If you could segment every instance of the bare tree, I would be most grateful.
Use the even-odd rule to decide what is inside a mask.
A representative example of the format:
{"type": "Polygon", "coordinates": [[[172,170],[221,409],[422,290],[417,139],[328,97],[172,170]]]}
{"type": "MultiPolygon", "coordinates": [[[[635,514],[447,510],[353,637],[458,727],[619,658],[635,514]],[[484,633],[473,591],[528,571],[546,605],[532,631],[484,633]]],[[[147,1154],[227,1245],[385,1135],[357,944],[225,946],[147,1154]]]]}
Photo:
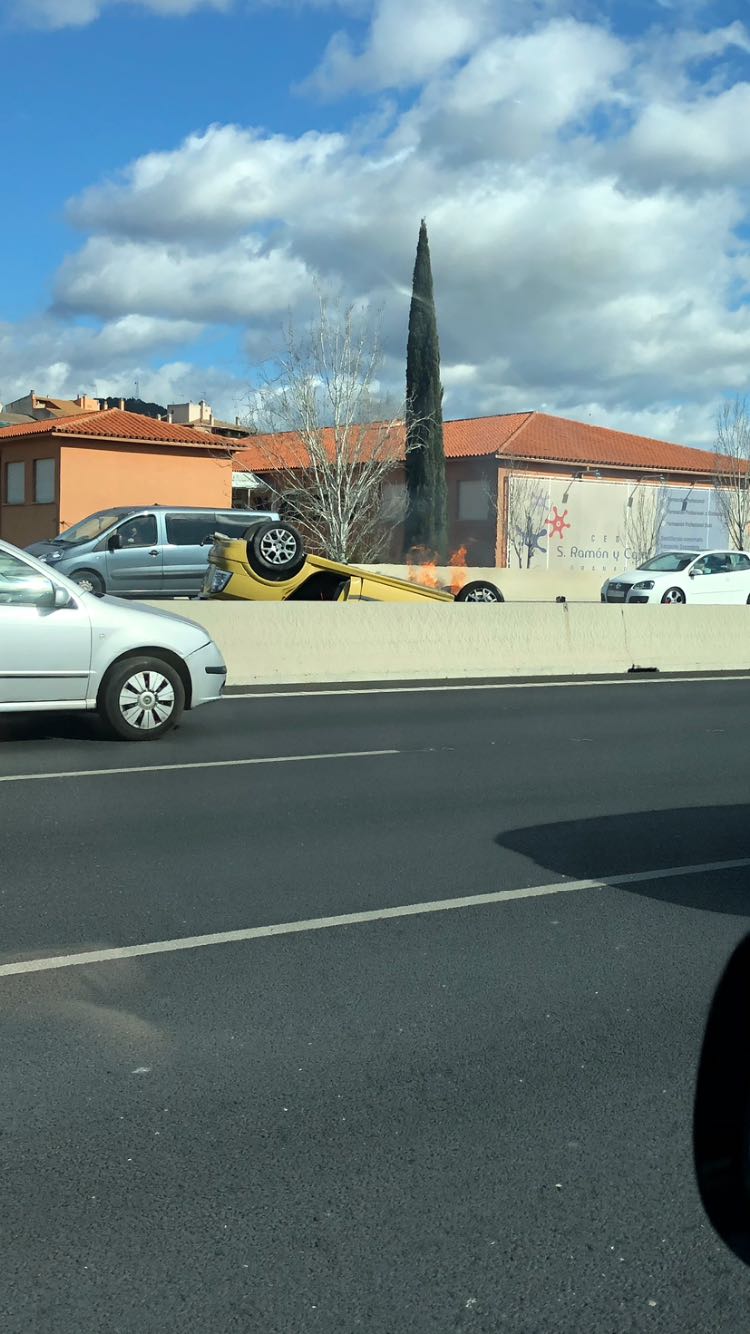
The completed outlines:
{"type": "Polygon", "coordinates": [[[405,457],[404,405],[395,410],[380,398],[378,377],[382,361],[379,333],[352,309],[331,309],[322,297],[315,321],[300,337],[290,323],[285,332],[285,348],[275,363],[276,373],[251,394],[251,419],[260,433],[253,444],[265,454],[264,482],[276,493],[285,516],[301,525],[312,548],[335,560],[373,561],[381,556],[390,531],[399,520],[399,511],[383,488],[405,457]]]}
{"type": "Polygon", "coordinates": [[[524,471],[514,472],[509,469],[507,479],[507,530],[508,542],[514,553],[520,568],[530,568],[536,551],[543,553],[547,550],[540,545],[549,535],[546,520],[549,508],[549,498],[548,487],[544,480],[530,475],[524,471]]]}
{"type": "Polygon", "coordinates": [[[639,564],[656,554],[661,530],[667,515],[669,498],[667,489],[660,479],[659,483],[638,481],[627,499],[625,518],[625,543],[632,552],[634,562],[639,564]]]}
{"type": "Polygon", "coordinates": [[[717,419],[714,483],[719,511],[726,525],[730,541],[737,550],[746,550],[750,520],[750,420],[746,398],[737,396],[733,401],[722,406],[717,419]]]}

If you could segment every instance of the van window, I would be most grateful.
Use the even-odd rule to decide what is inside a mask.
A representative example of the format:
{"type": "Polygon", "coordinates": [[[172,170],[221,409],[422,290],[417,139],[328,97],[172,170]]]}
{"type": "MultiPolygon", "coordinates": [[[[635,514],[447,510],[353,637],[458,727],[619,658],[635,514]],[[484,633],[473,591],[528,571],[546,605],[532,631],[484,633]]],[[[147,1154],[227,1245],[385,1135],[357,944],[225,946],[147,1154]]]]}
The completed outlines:
{"type": "Polygon", "coordinates": [[[216,525],[215,516],[212,512],[199,513],[171,514],[166,515],[166,533],[168,543],[180,546],[200,546],[208,536],[212,536],[216,525]]]}
{"type": "Polygon", "coordinates": [[[122,524],[118,531],[121,537],[121,544],[123,548],[135,548],[155,545],[157,541],[157,523],[155,515],[140,515],[122,524]]]}
{"type": "Polygon", "coordinates": [[[250,525],[256,522],[259,516],[249,512],[219,512],[216,516],[216,529],[228,537],[237,538],[242,537],[250,525]]]}

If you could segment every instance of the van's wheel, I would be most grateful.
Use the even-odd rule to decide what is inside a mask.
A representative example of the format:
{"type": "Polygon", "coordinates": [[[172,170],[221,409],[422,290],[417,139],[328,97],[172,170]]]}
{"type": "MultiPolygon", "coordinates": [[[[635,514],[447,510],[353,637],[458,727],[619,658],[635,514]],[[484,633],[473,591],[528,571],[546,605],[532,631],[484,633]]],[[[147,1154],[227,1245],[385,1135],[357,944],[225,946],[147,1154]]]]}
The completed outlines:
{"type": "Polygon", "coordinates": [[[278,580],[289,579],[298,573],[304,565],[306,557],[302,536],[295,528],[284,522],[270,521],[253,528],[247,536],[247,556],[249,565],[254,572],[264,578],[278,580]]]}
{"type": "Polygon", "coordinates": [[[661,599],[661,603],[665,605],[680,605],[686,603],[686,597],[684,591],[677,587],[673,587],[666,590],[661,599]]]}
{"type": "Polygon", "coordinates": [[[106,590],[104,581],[95,571],[87,570],[79,570],[70,576],[81,590],[92,594],[98,597],[102,597],[106,590]]]}
{"type": "Polygon", "coordinates": [[[114,666],[105,679],[99,693],[98,710],[107,730],[117,738],[132,741],[143,741],[156,739],[176,725],[183,711],[185,702],[184,685],[176,669],[170,664],[156,657],[143,656],[129,658],[114,666]]]}
{"type": "Polygon", "coordinates": [[[467,582],[455,596],[455,602],[488,603],[501,603],[505,600],[500,590],[492,582],[481,580],[467,582]]]}

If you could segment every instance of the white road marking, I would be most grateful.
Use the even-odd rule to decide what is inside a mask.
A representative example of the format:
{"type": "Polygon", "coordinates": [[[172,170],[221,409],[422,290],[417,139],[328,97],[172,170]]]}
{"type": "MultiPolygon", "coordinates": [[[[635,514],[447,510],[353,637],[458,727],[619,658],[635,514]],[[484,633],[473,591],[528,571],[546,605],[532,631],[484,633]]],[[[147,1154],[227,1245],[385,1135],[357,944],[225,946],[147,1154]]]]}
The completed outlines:
{"type": "Polygon", "coordinates": [[[0,783],[93,777],[128,774],[207,769],[341,759],[366,758],[400,755],[401,751],[394,749],[348,752],[308,754],[285,756],[258,757],[221,760],[106,768],[99,769],[0,775],[0,783]]]}
{"type": "Polygon", "coordinates": [[[120,947],[48,957],[39,957],[0,965],[0,977],[59,970],[64,968],[110,962],[280,936],[428,914],[590,889],[598,889],[750,867],[750,858],[698,864],[616,875],[601,878],[559,882],[523,888],[346,914],[120,947]]]}
{"type": "Polygon", "coordinates": [[[750,681],[750,673],[738,674],[684,676],[678,677],[658,674],[624,675],[612,678],[593,680],[584,678],[563,680],[558,679],[461,684],[453,683],[420,685],[372,686],[363,687],[333,686],[326,688],[303,689],[298,686],[276,689],[272,687],[225,694],[222,702],[247,699],[308,698],[332,696],[475,691],[542,689],[602,686],[727,682],[750,681]]]}

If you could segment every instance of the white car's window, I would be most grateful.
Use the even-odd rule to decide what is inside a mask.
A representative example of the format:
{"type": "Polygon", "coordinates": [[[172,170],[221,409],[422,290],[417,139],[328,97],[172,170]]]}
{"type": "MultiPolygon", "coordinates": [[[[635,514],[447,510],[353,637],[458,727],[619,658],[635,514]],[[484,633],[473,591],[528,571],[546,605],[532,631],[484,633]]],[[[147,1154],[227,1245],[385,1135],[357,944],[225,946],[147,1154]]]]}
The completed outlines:
{"type": "Polygon", "coordinates": [[[730,556],[731,566],[734,571],[750,571],[750,557],[744,553],[734,553],[730,556]]]}
{"type": "Polygon", "coordinates": [[[715,575],[729,572],[732,570],[731,557],[730,553],[712,553],[697,561],[693,567],[693,573],[701,575],[715,575]]]}
{"type": "Polygon", "coordinates": [[[11,553],[0,549],[0,606],[15,605],[35,605],[39,599],[39,582],[42,577],[34,569],[11,553]]]}
{"type": "Polygon", "coordinates": [[[673,573],[683,571],[695,559],[698,553],[694,552],[665,552],[644,562],[637,567],[640,570],[647,570],[659,573],[673,573]]]}

